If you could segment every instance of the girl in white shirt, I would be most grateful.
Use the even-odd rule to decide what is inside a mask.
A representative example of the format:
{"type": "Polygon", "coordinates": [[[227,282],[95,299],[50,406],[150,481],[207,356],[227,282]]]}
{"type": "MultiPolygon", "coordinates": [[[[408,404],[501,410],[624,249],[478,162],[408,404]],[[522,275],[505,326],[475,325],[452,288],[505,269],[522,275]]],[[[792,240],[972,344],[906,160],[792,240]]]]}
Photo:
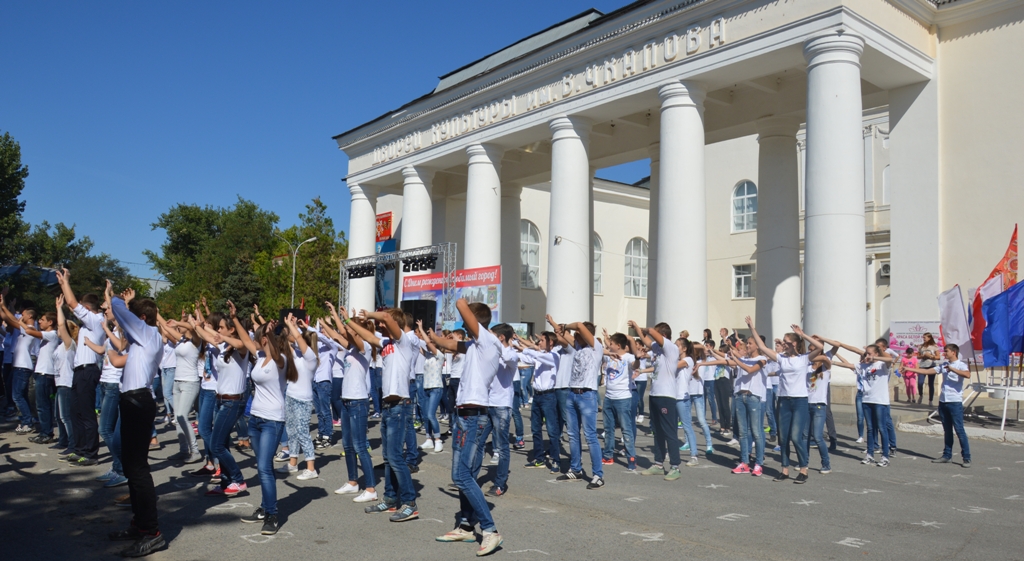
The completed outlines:
{"type": "Polygon", "coordinates": [[[78,333],[78,325],[66,320],[63,312],[64,296],[59,296],[56,304],[57,314],[57,332],[61,340],[54,353],[54,365],[57,372],[56,381],[56,389],[58,412],[58,424],[60,431],[58,442],[50,448],[60,450],[58,456],[72,453],[74,445],[71,406],[74,359],[77,348],[76,342],[78,333]]]}
{"type": "Polygon", "coordinates": [[[315,449],[309,431],[314,396],[313,382],[319,363],[317,351],[318,338],[316,332],[308,331],[303,333],[298,330],[298,325],[292,316],[285,320],[289,331],[288,341],[291,345],[298,374],[296,381],[288,381],[285,401],[286,417],[285,431],[287,431],[290,457],[289,462],[277,470],[281,473],[289,474],[298,472],[297,466],[300,452],[305,454],[306,468],[296,477],[302,481],[318,478],[318,473],[315,468],[315,449]]]}
{"type": "Polygon", "coordinates": [[[706,454],[714,453],[710,428],[706,418],[705,402],[706,398],[705,393],[708,387],[712,387],[715,367],[707,364],[708,359],[704,347],[694,345],[693,356],[697,365],[689,380],[689,398],[692,412],[696,413],[698,421],[704,434],[706,446],[706,454]],[[706,383],[710,378],[711,384],[706,383]]]}
{"type": "Polygon", "coordinates": [[[680,446],[680,451],[689,451],[692,457],[684,464],[689,467],[698,466],[698,449],[696,443],[696,436],[692,426],[691,403],[689,399],[690,382],[698,375],[693,357],[693,344],[687,338],[676,339],[676,345],[680,353],[680,358],[678,362],[678,372],[676,380],[676,407],[679,421],[684,432],[686,446],[680,446]]]}

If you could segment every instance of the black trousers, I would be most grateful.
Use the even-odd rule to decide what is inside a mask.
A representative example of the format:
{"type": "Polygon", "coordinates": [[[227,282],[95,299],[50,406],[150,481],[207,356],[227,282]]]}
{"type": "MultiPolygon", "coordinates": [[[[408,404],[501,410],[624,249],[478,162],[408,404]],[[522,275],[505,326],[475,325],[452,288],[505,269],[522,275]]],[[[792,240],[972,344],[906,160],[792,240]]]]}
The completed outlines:
{"type": "Polygon", "coordinates": [[[121,393],[119,404],[119,412],[121,416],[121,439],[122,451],[121,456],[124,474],[127,479],[133,514],[133,526],[145,533],[154,533],[158,531],[158,521],[155,490],[148,460],[148,453],[157,407],[149,388],[121,393]]]}
{"type": "Polygon", "coordinates": [[[830,441],[834,441],[837,439],[837,435],[833,416],[831,408],[831,400],[830,385],[827,389],[826,398],[827,399],[826,406],[826,426],[827,436],[830,441]]]}
{"type": "Polygon", "coordinates": [[[715,380],[714,385],[714,397],[718,406],[720,427],[724,430],[731,430],[732,410],[730,406],[730,401],[733,391],[733,386],[732,382],[729,378],[723,377],[715,380]]]}
{"type": "Polygon", "coordinates": [[[677,434],[678,412],[675,397],[650,396],[650,412],[651,424],[654,434],[654,457],[655,463],[662,463],[667,453],[670,466],[680,466],[680,442],[677,434]]]}
{"type": "Polygon", "coordinates": [[[73,376],[71,401],[72,422],[75,454],[95,459],[98,454],[99,444],[98,421],[95,409],[96,388],[99,382],[100,372],[98,365],[90,364],[75,368],[73,376]]]}

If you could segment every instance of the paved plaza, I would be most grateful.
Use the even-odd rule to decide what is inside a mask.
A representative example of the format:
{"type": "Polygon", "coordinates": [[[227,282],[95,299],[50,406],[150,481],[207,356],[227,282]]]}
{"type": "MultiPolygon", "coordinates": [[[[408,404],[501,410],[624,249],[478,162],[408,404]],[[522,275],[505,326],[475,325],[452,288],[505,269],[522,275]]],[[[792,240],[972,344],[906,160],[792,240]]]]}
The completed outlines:
{"type": "MultiPolygon", "coordinates": [[[[953,464],[937,465],[929,461],[941,453],[942,437],[899,432],[899,452],[888,469],[861,465],[855,430],[840,425],[840,443],[831,474],[819,475],[817,453],[812,450],[810,480],[804,485],[771,482],[778,469],[778,455],[769,453],[764,478],[730,474],[739,451],[716,438],[716,453],[695,468],[683,468],[683,477],[675,482],[628,473],[622,460],[605,468],[606,487],[589,492],[583,483],[557,483],[546,470],[524,469],[525,453],[513,452],[509,495],[489,499],[505,545],[494,555],[512,559],[806,559],[1021,559],[1024,555],[1024,449],[1019,445],[972,440],[973,467],[964,470],[956,453],[953,464]]],[[[347,478],[339,446],[328,450],[316,461],[322,477],[308,482],[278,479],[281,531],[273,537],[259,535],[259,529],[238,520],[260,503],[260,493],[253,455],[236,453],[250,486],[248,494],[232,499],[204,497],[204,481],[186,476],[186,467],[165,460],[178,449],[172,428],[160,426],[161,450],[150,453],[158,493],[162,529],[168,538],[169,548],[152,556],[154,560],[216,560],[284,558],[439,559],[473,558],[476,545],[435,543],[434,538],[450,528],[458,500],[448,489],[451,451],[427,455],[415,480],[418,488],[420,520],[398,524],[388,522],[384,515],[367,515],[349,497],[332,494],[347,478]]],[[[127,524],[131,511],[112,502],[128,488],[104,489],[92,479],[109,469],[108,462],[92,468],[74,468],[57,461],[55,453],[7,430],[0,434],[0,538],[6,559],[113,558],[123,545],[106,541],[106,534],[127,524]]],[[[640,467],[649,466],[653,439],[642,433],[638,436],[640,467]]],[[[382,473],[378,429],[371,424],[370,434],[378,476],[382,473]]],[[[494,467],[486,465],[479,479],[486,489],[494,467]]]]}

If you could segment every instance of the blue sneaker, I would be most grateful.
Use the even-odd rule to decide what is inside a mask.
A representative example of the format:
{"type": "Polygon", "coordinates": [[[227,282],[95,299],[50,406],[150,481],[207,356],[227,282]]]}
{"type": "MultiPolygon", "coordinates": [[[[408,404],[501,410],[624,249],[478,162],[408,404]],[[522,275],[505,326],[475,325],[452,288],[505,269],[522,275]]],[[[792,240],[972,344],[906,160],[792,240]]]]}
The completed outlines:
{"type": "Polygon", "coordinates": [[[110,469],[109,471],[95,478],[96,481],[101,482],[107,482],[117,477],[119,474],[110,469]]]}
{"type": "Polygon", "coordinates": [[[112,488],[128,484],[128,481],[126,477],[117,473],[115,476],[104,483],[103,488],[112,488]]]}
{"type": "Polygon", "coordinates": [[[283,451],[278,452],[274,459],[275,462],[285,462],[289,461],[290,457],[290,453],[287,451],[281,450],[283,451]]]}
{"type": "Polygon", "coordinates": [[[709,455],[714,453],[715,451],[713,447],[714,446],[708,446],[706,449],[706,454],[709,455]]]}
{"type": "Polygon", "coordinates": [[[680,451],[689,451],[690,449],[688,442],[679,448],[680,451]]]}

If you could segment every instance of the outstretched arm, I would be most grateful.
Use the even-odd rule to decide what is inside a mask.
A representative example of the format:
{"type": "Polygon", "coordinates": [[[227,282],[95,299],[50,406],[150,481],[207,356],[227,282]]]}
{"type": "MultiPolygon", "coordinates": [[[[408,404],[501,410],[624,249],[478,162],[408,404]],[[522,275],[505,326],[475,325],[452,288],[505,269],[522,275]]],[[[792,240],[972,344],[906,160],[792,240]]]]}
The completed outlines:
{"type": "Polygon", "coordinates": [[[56,271],[57,279],[68,306],[72,310],[78,306],[78,301],[69,284],[69,278],[70,274],[67,268],[65,268],[60,271],[56,271]]]}
{"type": "Polygon", "coordinates": [[[776,352],[765,345],[753,324],[752,319],[748,316],[744,318],[746,323],[751,330],[754,339],[759,350],[763,355],[772,360],[778,360],[778,356],[776,352]]]}
{"type": "Polygon", "coordinates": [[[66,319],[63,311],[64,301],[64,296],[62,295],[57,297],[56,302],[56,308],[58,328],[58,334],[65,345],[65,349],[69,349],[74,342],[74,340],[70,335],[66,327],[66,319]]]}
{"type": "MultiPolygon", "coordinates": [[[[238,342],[250,353],[256,354],[259,349],[255,342],[253,341],[237,316],[237,310],[232,301],[228,300],[227,304],[229,308],[229,314],[235,328],[236,333],[238,336],[238,342]]],[[[226,341],[230,338],[225,338],[226,341]]],[[[241,349],[236,346],[235,348],[241,349]]]]}
{"type": "Polygon", "coordinates": [[[472,312],[466,299],[462,298],[457,300],[456,305],[458,311],[463,320],[464,327],[471,338],[478,339],[480,334],[480,325],[474,314],[472,312]]]}
{"type": "MultiPolygon", "coordinates": [[[[339,313],[343,319],[342,321],[342,325],[356,334],[365,341],[376,347],[382,347],[381,339],[377,337],[375,333],[353,321],[348,318],[345,308],[340,308],[339,313]]],[[[367,315],[364,310],[364,316],[367,315]]]]}
{"type": "Polygon", "coordinates": [[[595,347],[595,341],[594,334],[585,326],[583,322],[576,322],[566,326],[566,329],[575,331],[579,333],[583,339],[585,344],[590,347],[595,347]]]}

